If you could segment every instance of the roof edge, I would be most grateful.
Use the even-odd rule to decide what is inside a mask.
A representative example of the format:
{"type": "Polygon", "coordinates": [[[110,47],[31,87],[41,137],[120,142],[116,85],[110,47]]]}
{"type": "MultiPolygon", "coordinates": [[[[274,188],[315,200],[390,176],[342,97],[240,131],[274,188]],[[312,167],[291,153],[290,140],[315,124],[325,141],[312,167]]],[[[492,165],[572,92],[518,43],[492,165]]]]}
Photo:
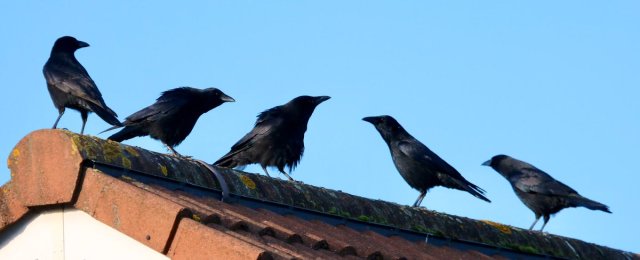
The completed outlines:
{"type": "MultiPolygon", "coordinates": [[[[521,229],[489,221],[480,221],[419,208],[410,207],[380,200],[373,200],[333,190],[295,182],[290,182],[235,170],[212,167],[225,178],[233,198],[247,198],[307,210],[367,224],[371,224],[423,234],[424,238],[435,237],[492,246],[530,254],[545,255],[566,258],[593,258],[626,259],[637,257],[635,254],[570,238],[521,229]]],[[[222,190],[220,184],[207,168],[192,160],[154,152],[87,135],[80,135],[64,130],[45,129],[32,132],[21,140],[11,152],[8,161],[12,174],[12,181],[5,185],[13,191],[9,195],[23,203],[8,210],[19,212],[27,207],[66,203],[72,203],[81,171],[84,167],[109,167],[121,169],[125,174],[117,177],[130,180],[140,175],[216,192],[220,194],[222,190]]]]}

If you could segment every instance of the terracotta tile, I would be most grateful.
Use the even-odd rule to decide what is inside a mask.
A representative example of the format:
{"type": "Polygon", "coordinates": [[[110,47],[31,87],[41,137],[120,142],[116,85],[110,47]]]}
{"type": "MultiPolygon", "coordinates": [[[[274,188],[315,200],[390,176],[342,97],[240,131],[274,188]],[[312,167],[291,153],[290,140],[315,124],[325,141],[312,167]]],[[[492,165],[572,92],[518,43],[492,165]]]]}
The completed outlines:
{"type": "Polygon", "coordinates": [[[245,218],[249,219],[253,222],[257,222],[264,226],[268,227],[273,232],[272,236],[274,236],[288,243],[303,243],[301,236],[292,230],[286,227],[271,220],[264,215],[257,211],[249,208],[237,205],[230,204],[226,204],[221,202],[217,202],[220,207],[224,208],[224,212],[236,216],[245,216],[245,218]]]}
{"type": "MultiPolygon", "coordinates": [[[[215,222],[216,224],[220,224],[231,230],[249,230],[249,224],[244,220],[247,218],[239,218],[235,216],[223,213],[222,208],[218,208],[202,203],[195,199],[188,196],[188,194],[180,191],[169,191],[162,187],[150,186],[149,192],[156,194],[173,202],[188,208],[194,212],[194,214],[199,214],[205,216],[206,219],[201,219],[205,224],[209,222],[215,222]]],[[[252,227],[256,230],[260,230],[266,228],[263,226],[261,227],[252,227]]],[[[267,230],[262,232],[268,232],[267,230]]]]}
{"type": "Polygon", "coordinates": [[[260,236],[256,234],[249,231],[241,230],[236,231],[226,230],[221,230],[228,235],[236,238],[263,249],[269,252],[274,258],[281,259],[291,259],[300,258],[296,255],[302,254],[298,251],[284,250],[282,246],[271,244],[273,243],[267,243],[267,241],[280,241],[275,238],[271,236],[260,236]]]}
{"type": "Polygon", "coordinates": [[[308,259],[317,258],[321,256],[324,258],[333,258],[337,256],[329,251],[321,252],[318,250],[314,250],[305,246],[301,244],[293,245],[285,242],[279,239],[272,237],[267,236],[262,238],[262,243],[281,252],[291,255],[292,259],[308,259]]]}
{"type": "Polygon", "coordinates": [[[290,244],[283,241],[272,236],[262,236],[246,231],[239,231],[235,232],[227,230],[225,232],[230,235],[248,241],[264,248],[273,254],[274,258],[293,259],[306,259],[318,257],[323,251],[325,255],[336,256],[333,252],[326,250],[322,251],[309,248],[302,244],[290,244]]]}
{"type": "Polygon", "coordinates": [[[33,206],[48,205],[71,202],[79,175],[81,163],[83,159],[79,154],[68,132],[60,130],[40,130],[31,133],[20,141],[11,152],[8,161],[16,194],[23,204],[28,207],[33,206]]]}
{"type": "Polygon", "coordinates": [[[368,238],[372,238],[378,241],[382,241],[388,246],[393,247],[396,255],[401,254],[401,257],[405,257],[409,259],[442,259],[436,254],[432,254],[432,252],[425,252],[416,247],[411,245],[411,242],[398,237],[395,237],[403,242],[399,242],[391,237],[387,237],[372,231],[361,232],[368,238]]]}
{"type": "Polygon", "coordinates": [[[222,221],[222,217],[223,213],[219,210],[211,207],[211,206],[201,203],[188,196],[183,192],[171,191],[163,187],[159,187],[154,185],[143,185],[134,181],[132,184],[139,187],[142,185],[144,189],[151,193],[155,194],[174,203],[179,204],[186,208],[190,209],[192,213],[191,218],[204,224],[209,223],[213,223],[220,224],[222,221]]]}
{"type": "Polygon", "coordinates": [[[275,232],[272,227],[260,222],[255,220],[248,216],[240,214],[228,208],[222,208],[221,210],[225,217],[236,219],[241,221],[240,223],[245,226],[250,231],[259,235],[266,235],[275,236],[275,232]]]}
{"type": "MultiPolygon", "coordinates": [[[[336,258],[357,259],[492,259],[504,257],[486,255],[475,250],[462,251],[452,246],[437,246],[420,242],[413,242],[397,236],[387,237],[371,231],[361,232],[346,226],[336,226],[317,220],[308,221],[296,215],[283,215],[264,209],[254,209],[238,204],[224,203],[186,188],[190,185],[206,188],[215,186],[211,176],[192,162],[110,142],[88,136],[80,136],[63,130],[41,130],[32,133],[19,142],[11,153],[8,162],[12,175],[12,181],[2,187],[0,198],[0,228],[14,222],[28,212],[28,207],[71,203],[103,222],[160,252],[164,252],[177,259],[255,259],[332,259],[336,258]],[[159,181],[147,183],[126,179],[117,179],[93,169],[81,169],[81,162],[85,159],[120,167],[134,178],[141,171],[157,177],[159,181]],[[174,180],[187,185],[176,188],[174,180]],[[165,179],[174,184],[165,186],[165,179]]],[[[295,197],[291,203],[322,212],[333,206],[345,210],[356,207],[368,216],[373,212],[385,213],[378,216],[389,217],[384,223],[395,223],[396,227],[403,228],[408,216],[431,219],[443,225],[439,230],[456,233],[461,232],[458,224],[451,225],[448,214],[430,212],[429,214],[381,201],[375,201],[321,188],[260,177],[254,181],[243,179],[243,175],[231,170],[224,170],[226,182],[233,184],[231,190],[243,196],[256,196],[261,199],[288,204],[290,198],[295,197]],[[293,196],[303,189],[310,191],[301,196],[293,196]],[[325,201],[330,204],[308,204],[312,201],[325,201]],[[344,202],[336,201],[336,196],[349,199],[344,202]]],[[[619,251],[575,240],[573,247],[587,255],[597,253],[613,256],[624,255],[619,251]]],[[[487,225],[471,219],[453,216],[458,221],[472,227],[463,234],[476,240],[479,234],[485,234],[482,239],[493,240],[480,228],[487,225]]],[[[525,242],[548,244],[558,239],[540,238],[537,233],[525,232],[510,237],[525,237],[525,242]]],[[[563,243],[552,243],[551,252],[563,252],[567,250],[563,243]]]]}
{"type": "Polygon", "coordinates": [[[305,225],[305,224],[302,220],[298,221],[292,221],[288,218],[277,213],[267,210],[263,209],[259,209],[258,212],[273,221],[285,226],[300,235],[304,244],[314,249],[329,249],[329,244],[325,238],[320,233],[316,232],[305,225]]]}
{"type": "Polygon", "coordinates": [[[361,235],[356,231],[347,229],[341,229],[335,226],[317,220],[309,221],[314,229],[319,230],[325,230],[329,234],[334,237],[339,238],[350,244],[354,247],[356,251],[358,256],[364,257],[369,259],[378,257],[382,257],[381,247],[376,246],[376,244],[369,241],[364,240],[360,239],[361,235]]]}
{"type": "MultiPolygon", "coordinates": [[[[455,257],[459,259],[469,259],[468,257],[469,255],[467,251],[457,249],[453,247],[447,246],[439,246],[431,244],[428,244],[423,241],[412,242],[397,236],[393,236],[389,238],[395,243],[400,244],[411,247],[439,258],[446,258],[455,257]]],[[[480,254],[484,257],[486,255],[480,254]]]]}
{"type": "MultiPolygon", "coordinates": [[[[444,258],[454,258],[463,260],[466,259],[470,260],[481,259],[495,259],[494,257],[484,254],[474,250],[459,250],[451,247],[445,246],[438,246],[427,244],[421,241],[421,242],[414,243],[414,246],[417,246],[428,252],[430,252],[439,257],[444,258]]],[[[402,239],[395,236],[394,241],[399,241],[402,239]]]]}
{"type": "Polygon", "coordinates": [[[361,234],[362,240],[369,241],[378,245],[379,245],[384,254],[385,259],[413,259],[417,258],[422,255],[414,249],[401,249],[390,244],[387,237],[372,231],[364,231],[359,234],[361,234]]]}
{"type": "Polygon", "coordinates": [[[284,226],[296,233],[300,235],[304,244],[314,249],[329,249],[329,244],[325,238],[314,230],[310,229],[309,227],[304,225],[304,223],[300,222],[291,221],[285,217],[281,215],[268,210],[261,209],[257,211],[259,212],[272,221],[284,226]]]}
{"type": "Polygon", "coordinates": [[[18,220],[28,212],[28,210],[17,197],[13,189],[13,182],[8,182],[0,188],[1,189],[0,198],[0,231],[10,224],[14,223],[18,220]]]}
{"type": "MultiPolygon", "coordinates": [[[[252,214],[241,214],[229,208],[238,208],[233,205],[221,202],[215,199],[190,197],[188,193],[177,191],[172,192],[162,187],[148,186],[148,190],[163,197],[167,195],[169,199],[191,209],[194,213],[207,216],[199,220],[205,223],[217,224],[236,233],[243,231],[251,233],[258,237],[277,236],[287,242],[301,242],[301,238],[297,235],[285,234],[280,230],[276,231],[273,227],[249,217],[252,214]],[[204,203],[205,200],[209,203],[204,203]]],[[[278,253],[273,256],[277,258],[278,253]]],[[[292,257],[282,257],[288,259],[292,257]]]]}
{"type": "Polygon", "coordinates": [[[333,251],[342,256],[353,255],[357,255],[357,251],[355,247],[351,244],[344,237],[333,235],[330,231],[320,228],[314,228],[312,223],[301,219],[294,216],[289,215],[284,217],[286,225],[294,225],[300,227],[304,227],[309,230],[316,234],[319,234],[319,237],[321,237],[327,241],[330,250],[333,251]]]}
{"type": "Polygon", "coordinates": [[[263,249],[236,238],[225,233],[201,224],[193,220],[185,218],[180,221],[176,234],[167,254],[170,258],[175,260],[184,259],[225,259],[230,260],[239,259],[274,259],[270,253],[263,249]]]}
{"type": "Polygon", "coordinates": [[[339,225],[335,227],[347,233],[349,237],[363,241],[366,241],[367,246],[371,247],[381,252],[383,258],[388,259],[406,259],[405,252],[397,249],[399,248],[392,247],[387,244],[387,240],[388,238],[381,235],[377,236],[370,236],[368,237],[364,234],[360,232],[343,225],[339,225]],[[367,238],[369,239],[362,239],[367,238]]]}
{"type": "Polygon", "coordinates": [[[250,241],[253,243],[258,243],[267,248],[271,252],[276,252],[285,258],[290,259],[290,258],[297,259],[334,259],[340,257],[333,252],[323,249],[313,249],[303,244],[297,243],[291,244],[270,236],[258,236],[255,234],[245,231],[240,231],[236,232],[224,231],[233,236],[250,241]]]}
{"type": "Polygon", "coordinates": [[[262,235],[270,234],[274,233],[271,229],[263,224],[253,221],[244,216],[233,213],[224,212],[226,203],[210,200],[209,203],[203,203],[198,199],[191,195],[182,191],[172,191],[165,188],[154,185],[147,185],[136,183],[131,183],[135,186],[141,185],[149,192],[157,195],[189,209],[195,214],[200,215],[200,221],[208,222],[213,221],[226,227],[233,230],[249,230],[249,229],[262,235]]]}
{"type": "Polygon", "coordinates": [[[192,215],[184,207],[134,186],[93,169],[88,169],[82,185],[82,189],[76,203],[75,207],[86,212],[95,218],[159,252],[165,252],[171,232],[180,217],[192,215]]]}
{"type": "Polygon", "coordinates": [[[237,213],[231,212],[225,209],[231,205],[211,199],[207,199],[210,203],[205,204],[199,199],[182,191],[172,191],[162,187],[158,187],[154,185],[145,185],[137,183],[132,183],[135,185],[141,185],[149,192],[172,201],[190,209],[194,215],[205,216],[198,219],[203,223],[210,223],[204,226],[215,227],[220,231],[224,232],[228,235],[236,237],[241,240],[270,252],[275,259],[291,259],[295,257],[290,254],[279,252],[277,248],[272,248],[255,241],[257,237],[258,241],[264,237],[273,236],[274,232],[272,228],[261,223],[257,223],[253,220],[237,213]],[[248,237],[237,234],[252,234],[248,237]]]}

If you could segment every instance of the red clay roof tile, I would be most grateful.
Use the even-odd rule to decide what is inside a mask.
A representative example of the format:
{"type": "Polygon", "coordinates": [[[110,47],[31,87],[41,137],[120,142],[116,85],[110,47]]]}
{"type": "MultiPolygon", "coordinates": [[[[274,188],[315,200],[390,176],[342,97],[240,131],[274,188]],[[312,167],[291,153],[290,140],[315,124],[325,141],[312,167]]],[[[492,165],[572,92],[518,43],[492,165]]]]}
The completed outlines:
{"type": "Polygon", "coordinates": [[[2,186],[0,196],[0,230],[4,227],[10,224],[15,222],[22,217],[28,212],[28,208],[23,205],[21,200],[18,199],[15,192],[13,188],[14,184],[10,182],[2,186]]]}
{"type": "Polygon", "coordinates": [[[196,163],[86,136],[79,136],[66,131],[43,130],[32,133],[21,141],[9,158],[13,179],[2,187],[3,192],[0,196],[0,230],[10,224],[15,222],[30,210],[38,210],[39,206],[73,205],[125,234],[174,259],[331,259],[340,257],[350,259],[485,259],[504,258],[501,254],[511,257],[531,257],[535,255],[503,248],[485,251],[486,245],[451,240],[439,246],[419,240],[427,236],[426,231],[452,232],[454,237],[467,235],[467,239],[482,237],[481,244],[499,238],[518,244],[522,240],[546,247],[532,249],[559,252],[559,256],[579,257],[638,258],[637,255],[566,238],[547,235],[541,240],[536,233],[512,229],[512,234],[506,236],[489,224],[464,218],[362,198],[338,192],[297,183],[291,183],[220,168],[236,200],[226,204],[219,201],[212,190],[220,187],[215,179],[196,163]],[[420,232],[406,231],[404,226],[392,220],[410,220],[420,232]],[[576,253],[567,253],[569,249],[557,241],[569,242],[576,253]],[[330,205],[329,201],[345,201],[344,205],[330,205]],[[321,205],[300,209],[303,205],[321,205]],[[370,222],[385,223],[381,226],[370,222]],[[465,245],[456,248],[456,243],[465,245]],[[354,220],[353,216],[365,221],[354,220]]]}
{"type": "Polygon", "coordinates": [[[35,206],[52,205],[71,202],[73,196],[75,192],[79,176],[79,166],[83,159],[78,153],[78,149],[65,132],[61,131],[35,131],[20,141],[12,151],[9,157],[8,163],[12,173],[13,188],[21,201],[26,207],[35,206]]]}
{"type": "Polygon", "coordinates": [[[174,226],[180,218],[191,215],[187,209],[181,205],[152,194],[127,183],[92,169],[87,169],[75,207],[88,213],[95,218],[159,252],[165,252],[174,226]]]}
{"type": "Polygon", "coordinates": [[[326,239],[317,234],[312,230],[305,226],[297,223],[291,223],[286,219],[282,216],[276,213],[263,209],[257,211],[263,216],[273,222],[280,223],[288,228],[300,236],[304,244],[308,246],[313,249],[329,249],[329,245],[326,239]]]}
{"type": "Polygon", "coordinates": [[[230,260],[239,259],[273,259],[272,255],[264,249],[253,245],[215,229],[208,227],[190,219],[183,219],[180,223],[168,253],[167,255],[173,259],[226,259],[230,260]]]}

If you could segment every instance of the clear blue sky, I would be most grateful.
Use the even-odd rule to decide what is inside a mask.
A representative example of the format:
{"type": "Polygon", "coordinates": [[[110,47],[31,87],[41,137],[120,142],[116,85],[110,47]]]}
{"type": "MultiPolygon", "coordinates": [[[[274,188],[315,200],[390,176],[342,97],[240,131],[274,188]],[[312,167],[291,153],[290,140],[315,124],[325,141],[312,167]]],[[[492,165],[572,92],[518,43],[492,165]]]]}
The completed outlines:
{"type": "MultiPolygon", "coordinates": [[[[388,114],[394,116],[410,132],[485,191],[493,203],[488,204],[465,193],[443,188],[431,189],[423,203],[429,209],[477,219],[486,219],[527,229],[535,215],[518,200],[507,181],[491,169],[479,165],[495,154],[503,153],[530,162],[590,198],[610,205],[613,215],[581,208],[564,210],[551,219],[545,231],[630,251],[640,252],[638,216],[640,124],[640,7],[637,1],[377,1],[241,1],[182,3],[169,6],[153,1],[128,1],[104,4],[93,1],[1,1],[0,6],[0,76],[3,85],[1,154],[7,157],[14,145],[30,131],[51,127],[57,115],[47,91],[41,70],[57,37],[71,35],[92,45],[77,52],[77,57],[97,83],[108,105],[118,113],[121,119],[155,101],[161,91],[180,86],[217,87],[238,100],[215,109],[201,117],[193,132],[177,151],[211,162],[227,152],[231,145],[251,129],[257,113],[301,95],[328,95],[334,98],[320,105],[311,119],[306,137],[306,152],[293,177],[306,183],[406,205],[413,203],[419,193],[408,186],[394,168],[387,147],[371,125],[360,120],[365,116],[388,114]]],[[[67,111],[59,126],[79,132],[82,120],[76,111],[67,111]]],[[[167,152],[160,143],[147,137],[124,142],[159,152],[167,152]]],[[[85,133],[95,135],[109,126],[92,113],[85,133]]],[[[10,177],[6,167],[0,167],[0,184],[10,177]]],[[[261,172],[259,167],[248,167],[246,171],[261,172]]]]}

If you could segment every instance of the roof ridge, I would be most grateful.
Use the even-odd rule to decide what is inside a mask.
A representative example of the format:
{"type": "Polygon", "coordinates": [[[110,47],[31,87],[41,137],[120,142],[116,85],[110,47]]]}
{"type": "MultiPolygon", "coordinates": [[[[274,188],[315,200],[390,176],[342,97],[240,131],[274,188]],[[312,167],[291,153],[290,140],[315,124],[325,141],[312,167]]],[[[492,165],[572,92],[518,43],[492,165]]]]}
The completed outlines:
{"type": "MultiPolygon", "coordinates": [[[[622,259],[633,258],[634,254],[578,240],[545,233],[535,232],[488,221],[479,221],[468,218],[361,197],[342,192],[301,183],[285,181],[264,176],[213,166],[223,177],[229,187],[231,204],[256,209],[262,208],[280,214],[290,214],[302,219],[319,219],[325,223],[340,224],[356,230],[371,230],[386,236],[397,235],[411,241],[426,241],[431,244],[444,244],[465,250],[470,249],[486,253],[523,254],[530,256],[573,258],[615,258],[622,259]]],[[[167,190],[180,192],[210,201],[222,198],[222,190],[218,182],[206,168],[195,161],[158,153],[91,136],[79,135],[63,130],[39,130],[28,135],[17,144],[8,160],[13,179],[2,188],[9,189],[27,207],[67,203],[76,203],[77,185],[82,182],[78,173],[87,168],[94,172],[99,172],[151,191],[167,190]],[[42,164],[56,165],[43,169],[42,164]],[[37,189],[29,186],[46,187],[37,189]]],[[[183,200],[178,205],[193,205],[189,215],[198,211],[196,201],[183,200]]],[[[274,232],[275,237],[282,236],[286,231],[282,229],[274,232]]],[[[163,195],[155,194],[169,201],[174,200],[163,195]]],[[[260,222],[248,223],[256,227],[261,226],[260,222]]],[[[305,244],[312,239],[300,237],[305,244]]],[[[197,216],[201,220],[209,216],[197,216]]],[[[16,212],[21,212],[18,206],[16,212]]]]}

